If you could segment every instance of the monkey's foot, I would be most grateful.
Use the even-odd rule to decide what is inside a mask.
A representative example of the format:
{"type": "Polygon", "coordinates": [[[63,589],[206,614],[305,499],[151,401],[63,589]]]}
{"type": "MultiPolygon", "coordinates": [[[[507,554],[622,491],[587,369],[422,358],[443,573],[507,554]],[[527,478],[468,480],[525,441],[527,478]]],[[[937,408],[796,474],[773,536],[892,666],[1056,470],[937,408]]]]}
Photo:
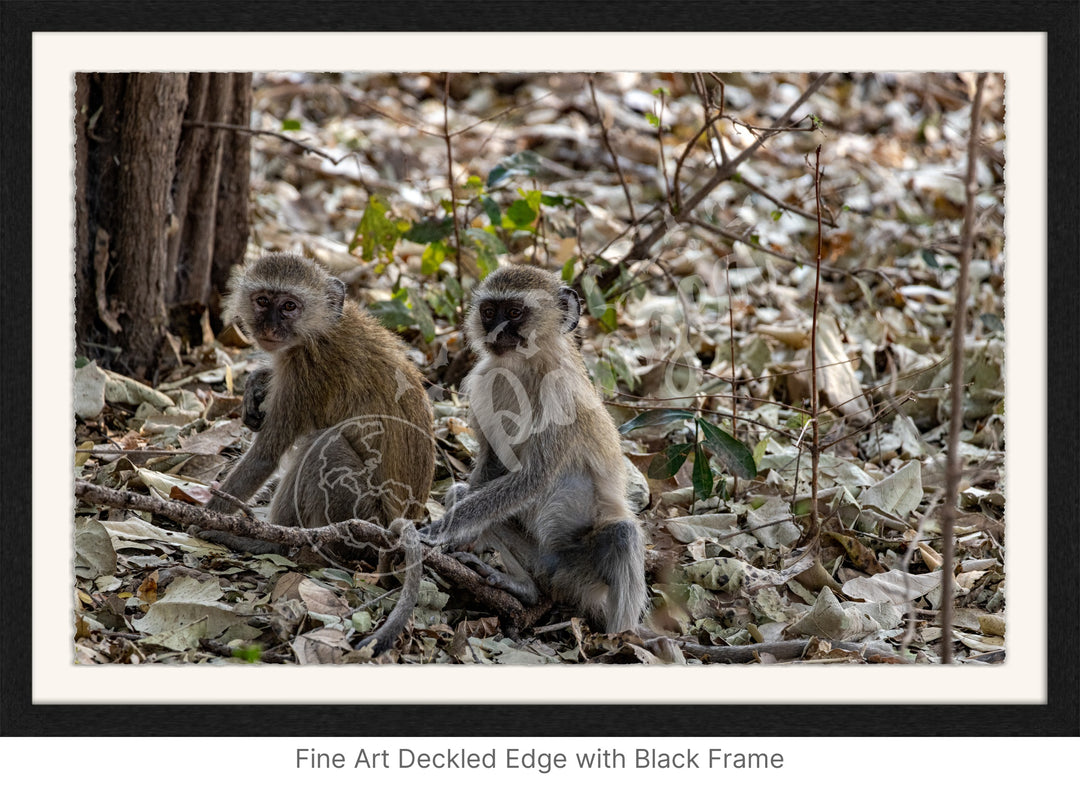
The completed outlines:
{"type": "Polygon", "coordinates": [[[447,554],[463,564],[472,569],[485,578],[489,578],[491,575],[499,573],[496,569],[485,562],[472,552],[464,551],[454,551],[447,554]]]}
{"type": "Polygon", "coordinates": [[[496,587],[509,593],[520,601],[526,606],[531,607],[539,601],[539,592],[533,581],[517,579],[505,573],[493,569],[486,579],[489,585],[496,587]]]}
{"type": "Polygon", "coordinates": [[[465,551],[454,551],[449,555],[482,576],[490,586],[506,591],[527,606],[535,605],[539,599],[539,592],[531,579],[518,579],[493,567],[471,552],[465,551]]]}
{"type": "Polygon", "coordinates": [[[223,545],[236,551],[246,552],[250,554],[277,554],[284,555],[287,551],[284,546],[270,542],[235,535],[222,531],[206,530],[193,534],[199,539],[223,545]]]}

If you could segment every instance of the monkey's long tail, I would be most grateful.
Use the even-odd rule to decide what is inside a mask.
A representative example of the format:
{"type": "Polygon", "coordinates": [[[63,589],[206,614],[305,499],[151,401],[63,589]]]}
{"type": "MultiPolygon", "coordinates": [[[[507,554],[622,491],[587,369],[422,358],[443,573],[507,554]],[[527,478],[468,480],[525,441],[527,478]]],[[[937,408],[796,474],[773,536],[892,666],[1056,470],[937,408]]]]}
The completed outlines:
{"type": "Polygon", "coordinates": [[[373,643],[373,655],[378,655],[391,647],[408,622],[417,601],[423,568],[423,549],[413,521],[398,518],[391,525],[391,532],[399,537],[404,551],[405,565],[405,580],[396,604],[383,624],[374,632],[362,640],[357,647],[362,648],[373,643]]]}

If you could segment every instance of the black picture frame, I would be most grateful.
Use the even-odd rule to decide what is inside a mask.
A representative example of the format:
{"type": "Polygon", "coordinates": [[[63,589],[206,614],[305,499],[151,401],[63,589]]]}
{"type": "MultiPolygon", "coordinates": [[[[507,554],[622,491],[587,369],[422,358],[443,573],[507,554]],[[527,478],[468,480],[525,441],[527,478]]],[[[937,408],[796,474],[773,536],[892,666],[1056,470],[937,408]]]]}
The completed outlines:
{"type": "MultiPolygon", "coordinates": [[[[7,736],[63,736],[81,732],[89,720],[96,736],[333,736],[588,736],[792,736],[808,734],[879,736],[955,734],[1057,736],[1080,736],[1080,696],[1075,661],[1080,651],[1079,600],[1077,583],[1080,436],[1075,396],[1080,390],[1080,327],[1075,319],[1078,289],[1078,187],[1080,6],[1071,0],[1031,2],[792,2],[782,1],[730,4],[713,2],[531,3],[522,2],[362,4],[343,2],[78,2],[59,1],[0,3],[0,101],[3,143],[0,153],[0,302],[0,419],[5,429],[5,452],[0,455],[0,513],[1,623],[0,734],[7,736]],[[1045,497],[1048,517],[1047,702],[1041,705],[859,705],[859,701],[838,701],[832,705],[375,705],[39,705],[31,700],[31,479],[32,415],[31,228],[36,219],[31,212],[31,36],[36,31],[316,31],[328,29],[386,31],[752,31],[1045,32],[1047,39],[1047,229],[1048,474],[1045,492],[1030,492],[1031,498],[1045,497]]],[[[1013,515],[1022,512],[1022,502],[1009,502],[1013,515]]]]}

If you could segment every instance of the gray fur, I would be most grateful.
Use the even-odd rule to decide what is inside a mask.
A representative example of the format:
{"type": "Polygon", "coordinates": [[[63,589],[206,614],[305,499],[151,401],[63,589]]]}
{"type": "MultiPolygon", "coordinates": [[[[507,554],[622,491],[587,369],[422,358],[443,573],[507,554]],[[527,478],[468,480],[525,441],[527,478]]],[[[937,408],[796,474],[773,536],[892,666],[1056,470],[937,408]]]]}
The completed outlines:
{"type": "Polygon", "coordinates": [[[554,597],[576,608],[609,633],[635,628],[641,618],[647,595],[644,574],[644,534],[626,500],[626,474],[616,426],[589,380],[572,331],[576,327],[581,307],[556,277],[531,266],[502,266],[477,289],[465,329],[480,360],[463,385],[470,398],[470,423],[480,445],[467,489],[452,488],[444,517],[425,530],[435,541],[482,544],[500,550],[509,578],[503,586],[527,594],[539,585],[554,597]],[[529,308],[526,319],[487,327],[477,311],[484,301],[516,300],[529,308]],[[514,349],[499,351],[496,342],[503,331],[522,338],[514,349]]]}

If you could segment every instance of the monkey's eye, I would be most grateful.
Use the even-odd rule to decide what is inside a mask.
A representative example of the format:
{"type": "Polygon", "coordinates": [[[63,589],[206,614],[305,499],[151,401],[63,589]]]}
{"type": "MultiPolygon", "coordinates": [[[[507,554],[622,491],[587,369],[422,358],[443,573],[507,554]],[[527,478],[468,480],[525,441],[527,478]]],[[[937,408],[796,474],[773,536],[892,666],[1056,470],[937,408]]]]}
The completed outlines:
{"type": "Polygon", "coordinates": [[[494,307],[488,304],[486,304],[480,307],[480,314],[483,319],[487,321],[492,320],[495,316],[496,311],[494,307]]]}
{"type": "Polygon", "coordinates": [[[510,320],[515,321],[519,320],[523,315],[523,309],[519,307],[509,307],[506,311],[506,315],[510,320]]]}
{"type": "Polygon", "coordinates": [[[268,297],[264,295],[260,295],[255,297],[254,301],[257,306],[264,309],[268,307],[270,303],[270,301],[268,297]]]}
{"type": "Polygon", "coordinates": [[[296,301],[288,300],[281,304],[281,308],[282,312],[287,313],[291,313],[295,312],[298,308],[296,301]]]}

